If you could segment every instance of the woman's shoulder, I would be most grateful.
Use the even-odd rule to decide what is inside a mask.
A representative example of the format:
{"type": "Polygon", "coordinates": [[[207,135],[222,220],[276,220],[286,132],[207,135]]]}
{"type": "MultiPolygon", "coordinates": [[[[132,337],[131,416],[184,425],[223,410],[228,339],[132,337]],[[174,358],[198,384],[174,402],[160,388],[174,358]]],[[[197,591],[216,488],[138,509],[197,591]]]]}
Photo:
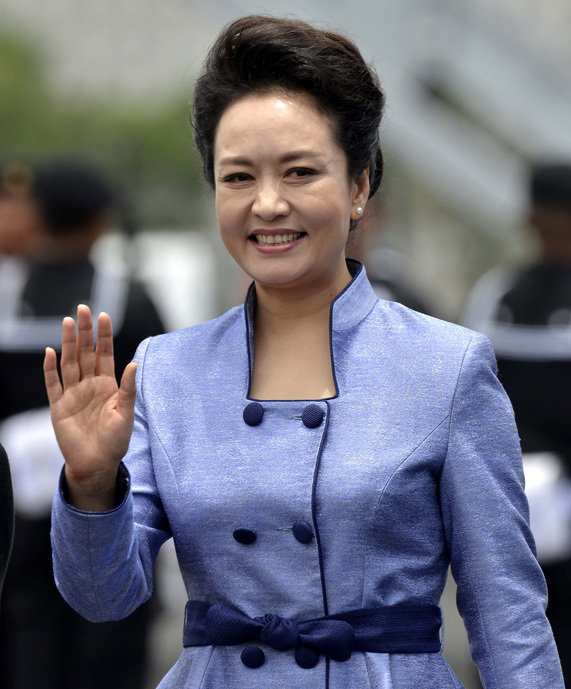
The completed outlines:
{"type": "Polygon", "coordinates": [[[461,370],[475,368],[497,371],[496,359],[489,339],[483,334],[460,325],[415,311],[398,303],[380,300],[371,314],[367,346],[374,349],[376,345],[384,356],[396,361],[400,368],[405,361],[411,376],[431,378],[435,371],[453,384],[461,370]]]}
{"type": "Polygon", "coordinates": [[[380,301],[371,314],[369,332],[362,348],[369,353],[368,359],[371,376],[394,381],[403,389],[416,392],[416,396],[432,400],[436,410],[442,404],[447,407],[458,388],[459,381],[484,381],[497,374],[497,367],[493,350],[486,336],[459,325],[417,312],[397,303],[380,301]]]}
{"type": "Polygon", "coordinates": [[[237,328],[243,327],[244,319],[244,309],[243,304],[230,309],[218,317],[177,330],[166,333],[149,338],[154,348],[185,346],[192,345],[193,342],[204,342],[205,339],[219,338],[225,334],[231,332],[237,328]]]}
{"type": "Polygon", "coordinates": [[[243,306],[236,306],[217,318],[168,333],[147,338],[138,347],[134,359],[139,364],[139,375],[145,374],[160,382],[167,373],[170,378],[172,371],[192,371],[195,376],[205,375],[212,367],[215,361],[218,365],[234,355],[241,349],[245,349],[246,328],[243,306]]]}
{"type": "Polygon", "coordinates": [[[373,321],[377,329],[385,334],[390,333],[392,336],[426,348],[442,347],[450,349],[464,348],[474,341],[483,343],[487,342],[487,337],[481,333],[461,325],[416,311],[397,302],[380,300],[373,312],[373,321]]]}

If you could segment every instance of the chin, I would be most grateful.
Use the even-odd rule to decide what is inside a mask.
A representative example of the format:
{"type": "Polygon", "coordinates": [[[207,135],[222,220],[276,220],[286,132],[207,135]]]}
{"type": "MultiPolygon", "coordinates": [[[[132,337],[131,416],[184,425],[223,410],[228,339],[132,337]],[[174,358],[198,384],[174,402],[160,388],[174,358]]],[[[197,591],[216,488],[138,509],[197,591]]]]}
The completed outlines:
{"type": "Polygon", "coordinates": [[[252,277],[258,285],[265,287],[282,288],[286,288],[296,286],[299,282],[298,280],[290,278],[284,277],[283,278],[274,276],[269,277],[265,276],[252,277]]]}
{"type": "Polygon", "coordinates": [[[293,270],[284,266],[279,266],[275,265],[270,267],[266,266],[261,269],[254,269],[246,271],[251,278],[261,285],[280,287],[295,283],[304,277],[304,271],[300,270],[293,270]]]}

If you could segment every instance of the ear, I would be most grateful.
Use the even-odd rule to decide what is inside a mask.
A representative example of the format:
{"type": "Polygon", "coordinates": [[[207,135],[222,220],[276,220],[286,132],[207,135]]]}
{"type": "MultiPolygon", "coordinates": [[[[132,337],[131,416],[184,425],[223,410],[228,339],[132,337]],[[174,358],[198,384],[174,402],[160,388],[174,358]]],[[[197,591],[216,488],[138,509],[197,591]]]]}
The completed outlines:
{"type": "Polygon", "coordinates": [[[368,198],[370,188],[369,177],[369,170],[368,166],[352,184],[352,197],[351,220],[358,220],[363,217],[364,211],[368,198]]]}

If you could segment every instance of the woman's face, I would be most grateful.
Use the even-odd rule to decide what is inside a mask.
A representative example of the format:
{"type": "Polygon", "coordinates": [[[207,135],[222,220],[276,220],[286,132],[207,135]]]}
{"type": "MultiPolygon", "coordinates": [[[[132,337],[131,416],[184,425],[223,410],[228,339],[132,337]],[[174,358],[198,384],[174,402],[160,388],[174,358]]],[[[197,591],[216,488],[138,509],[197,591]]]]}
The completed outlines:
{"type": "Polygon", "coordinates": [[[339,292],[349,280],[345,261],[345,248],[350,220],[360,218],[358,207],[364,208],[369,188],[368,173],[364,172],[357,181],[351,181],[348,176],[346,155],[336,141],[331,120],[317,109],[309,97],[297,94],[270,93],[262,95],[249,95],[229,106],[221,118],[216,132],[214,152],[214,167],[216,190],[216,209],[221,236],[227,249],[243,270],[261,285],[272,287],[307,287],[313,285],[330,285],[339,292]]]}

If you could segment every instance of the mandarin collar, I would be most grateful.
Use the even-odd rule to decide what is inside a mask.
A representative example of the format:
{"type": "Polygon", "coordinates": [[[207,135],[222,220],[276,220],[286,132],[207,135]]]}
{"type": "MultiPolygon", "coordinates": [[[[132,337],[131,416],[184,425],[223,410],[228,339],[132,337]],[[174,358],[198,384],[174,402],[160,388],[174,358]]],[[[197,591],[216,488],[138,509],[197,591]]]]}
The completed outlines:
{"type": "MultiPolygon", "coordinates": [[[[333,299],[330,310],[330,328],[334,331],[342,331],[351,329],[363,320],[370,312],[378,299],[368,280],[364,264],[354,259],[347,259],[347,266],[352,278],[348,285],[333,299]]],[[[256,293],[254,281],[252,282],[247,293],[244,306],[246,318],[246,324],[249,336],[250,345],[253,337],[253,320],[256,303],[256,293]]]]}

